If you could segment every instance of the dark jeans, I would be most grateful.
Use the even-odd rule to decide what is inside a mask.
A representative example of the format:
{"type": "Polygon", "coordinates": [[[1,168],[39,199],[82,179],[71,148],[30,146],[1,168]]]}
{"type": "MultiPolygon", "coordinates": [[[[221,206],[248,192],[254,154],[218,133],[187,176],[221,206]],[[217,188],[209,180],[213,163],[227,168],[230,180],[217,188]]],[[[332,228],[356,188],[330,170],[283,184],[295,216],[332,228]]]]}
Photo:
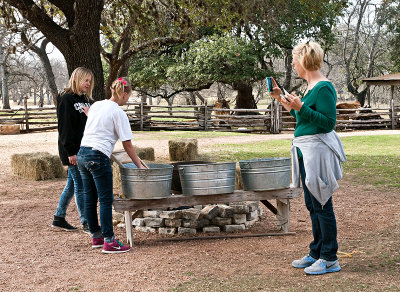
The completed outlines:
{"type": "Polygon", "coordinates": [[[113,190],[112,175],[112,171],[109,158],[101,152],[93,149],[90,147],[81,147],[78,153],[77,161],[83,184],[84,190],[84,199],[85,211],[90,231],[92,235],[98,234],[100,230],[102,235],[107,242],[111,242],[114,238],[112,216],[113,190]],[[97,201],[99,201],[100,217],[101,228],[99,225],[97,213],[97,201]]]}
{"type": "Polygon", "coordinates": [[[310,256],[316,259],[323,259],[329,261],[333,261],[337,260],[337,252],[338,248],[337,235],[337,228],[335,216],[333,209],[332,196],[323,207],[314,197],[309,191],[305,184],[305,179],[306,175],[304,167],[303,158],[299,158],[299,165],[302,184],[304,192],[305,204],[310,214],[312,224],[313,240],[310,244],[310,256]]]}

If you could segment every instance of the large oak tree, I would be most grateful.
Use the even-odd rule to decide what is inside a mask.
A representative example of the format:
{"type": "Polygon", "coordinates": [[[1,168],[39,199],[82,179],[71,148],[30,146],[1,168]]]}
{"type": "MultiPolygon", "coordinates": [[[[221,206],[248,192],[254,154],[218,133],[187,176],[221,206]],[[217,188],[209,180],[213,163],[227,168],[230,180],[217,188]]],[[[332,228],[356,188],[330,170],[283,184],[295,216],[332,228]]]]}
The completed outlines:
{"type": "Polygon", "coordinates": [[[6,3],[17,9],[19,13],[42,33],[63,55],[66,61],[69,74],[77,67],[82,66],[89,68],[94,72],[95,82],[93,97],[97,100],[104,98],[104,79],[100,51],[100,20],[104,4],[104,0],[56,0],[44,1],[22,0],[2,0],[6,3]],[[57,10],[62,13],[57,14],[57,10]],[[62,18],[57,16],[62,14],[62,18]]]}

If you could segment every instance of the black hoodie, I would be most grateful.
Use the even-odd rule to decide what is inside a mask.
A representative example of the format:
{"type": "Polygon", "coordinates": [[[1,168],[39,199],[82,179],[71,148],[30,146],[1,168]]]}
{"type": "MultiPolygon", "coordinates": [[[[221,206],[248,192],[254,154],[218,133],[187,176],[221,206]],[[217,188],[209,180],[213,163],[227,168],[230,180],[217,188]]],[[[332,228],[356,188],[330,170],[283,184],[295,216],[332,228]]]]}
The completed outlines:
{"type": "Polygon", "coordinates": [[[81,108],[84,106],[90,106],[90,104],[84,96],[72,93],[65,93],[57,97],[57,107],[58,129],[59,134],[58,141],[59,155],[63,165],[69,165],[68,157],[75,155],[78,153],[85,126],[87,119],[86,115],[81,108]]]}

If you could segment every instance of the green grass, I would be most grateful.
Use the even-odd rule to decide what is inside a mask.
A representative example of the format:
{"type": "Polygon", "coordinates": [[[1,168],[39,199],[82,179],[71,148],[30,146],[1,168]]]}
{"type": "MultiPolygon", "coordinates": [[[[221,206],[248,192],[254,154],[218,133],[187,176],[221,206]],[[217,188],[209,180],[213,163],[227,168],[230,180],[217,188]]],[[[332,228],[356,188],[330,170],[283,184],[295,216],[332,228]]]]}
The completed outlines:
{"type": "Polygon", "coordinates": [[[348,137],[342,139],[348,160],[344,165],[345,174],[351,175],[353,180],[354,181],[360,184],[365,184],[366,182],[375,186],[383,186],[400,188],[400,135],[389,135],[387,136],[370,136],[348,137]]]}
{"type": "MultiPolygon", "coordinates": [[[[375,186],[400,188],[400,135],[381,135],[377,136],[363,136],[345,137],[341,139],[343,143],[348,160],[347,162],[343,164],[345,176],[349,176],[353,182],[362,185],[369,184],[375,186]]],[[[258,134],[253,134],[225,132],[183,131],[161,131],[153,132],[133,132],[139,136],[134,140],[143,140],[199,138],[221,138],[226,137],[227,144],[216,144],[200,149],[201,154],[211,161],[236,161],[250,159],[276,157],[290,157],[291,139],[279,140],[267,140],[263,142],[257,142],[242,144],[235,144],[229,143],[229,137],[237,136],[256,135],[258,134]]]]}
{"type": "Polygon", "coordinates": [[[212,152],[206,154],[214,156],[216,160],[221,161],[237,161],[241,160],[262,158],[279,157],[290,157],[291,140],[287,139],[288,140],[274,140],[263,142],[254,142],[250,144],[222,144],[210,146],[208,147],[207,152],[212,152]]]}
{"type": "MultiPolygon", "coordinates": [[[[345,175],[351,176],[352,181],[358,184],[365,185],[367,183],[375,186],[400,188],[400,135],[382,135],[378,136],[363,136],[345,137],[340,140],[342,140],[348,161],[343,164],[345,175]]],[[[248,159],[276,157],[286,157],[290,156],[291,140],[270,140],[272,141],[258,142],[247,144],[221,144],[211,146],[205,149],[205,154],[211,159],[217,161],[236,161],[248,159]]]]}
{"type": "Polygon", "coordinates": [[[135,134],[142,135],[145,133],[145,135],[134,139],[137,140],[148,140],[169,139],[173,139],[206,138],[229,137],[233,136],[250,135],[245,133],[223,132],[216,132],[194,131],[159,131],[155,132],[155,131],[146,132],[138,131],[133,132],[134,138],[135,134]]]}

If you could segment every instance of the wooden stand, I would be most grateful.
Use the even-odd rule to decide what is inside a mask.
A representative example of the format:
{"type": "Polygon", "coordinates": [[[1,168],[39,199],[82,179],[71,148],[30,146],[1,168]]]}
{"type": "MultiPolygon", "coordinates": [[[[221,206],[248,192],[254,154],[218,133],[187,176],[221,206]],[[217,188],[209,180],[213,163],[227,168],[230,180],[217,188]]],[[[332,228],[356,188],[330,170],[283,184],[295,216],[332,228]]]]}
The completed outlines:
{"type": "Polygon", "coordinates": [[[131,246],[133,245],[132,230],[132,219],[142,210],[166,208],[170,207],[175,208],[181,206],[187,206],[202,205],[224,203],[246,201],[261,201],[270,210],[276,215],[278,229],[284,231],[282,234],[288,233],[290,224],[289,216],[290,204],[289,200],[300,196],[302,192],[302,188],[290,188],[285,189],[266,191],[244,191],[240,190],[227,194],[209,195],[195,196],[173,195],[171,197],[160,199],[118,199],[120,198],[114,200],[114,207],[116,211],[125,212],[125,219],[127,240],[131,246]],[[266,200],[276,199],[277,204],[276,208],[266,200]],[[136,211],[132,216],[131,211],[136,211]]]}

